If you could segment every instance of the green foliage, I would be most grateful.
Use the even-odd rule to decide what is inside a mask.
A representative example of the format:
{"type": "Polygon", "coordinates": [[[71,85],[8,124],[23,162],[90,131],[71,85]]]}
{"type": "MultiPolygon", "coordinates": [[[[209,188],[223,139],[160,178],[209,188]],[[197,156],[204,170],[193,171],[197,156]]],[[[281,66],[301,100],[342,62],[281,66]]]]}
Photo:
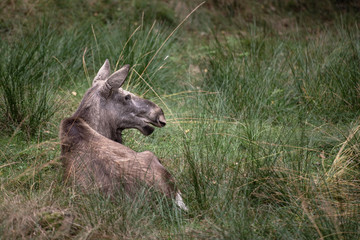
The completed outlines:
{"type": "Polygon", "coordinates": [[[51,74],[48,70],[50,60],[46,53],[48,46],[48,40],[49,36],[40,36],[40,38],[35,37],[26,43],[10,47],[3,43],[1,50],[2,59],[1,66],[1,76],[0,80],[1,92],[3,97],[1,107],[4,113],[2,121],[4,126],[11,128],[21,127],[29,136],[33,136],[40,127],[43,122],[47,122],[56,111],[56,107],[52,101],[54,96],[51,92],[54,85],[51,74]]]}
{"type": "Polygon", "coordinates": [[[239,114],[247,113],[246,118],[251,117],[268,119],[270,117],[276,120],[284,114],[289,115],[293,118],[300,111],[304,108],[332,121],[346,120],[350,117],[355,118],[360,111],[359,104],[360,95],[358,81],[360,72],[359,61],[359,45],[355,36],[359,35],[358,29],[354,29],[351,33],[343,31],[339,37],[333,37],[331,42],[323,36],[317,41],[300,41],[295,45],[293,40],[268,38],[259,32],[255,27],[253,33],[247,37],[233,36],[227,37],[225,42],[216,41],[214,45],[207,50],[203,68],[206,70],[202,87],[209,91],[219,92],[215,99],[209,99],[209,107],[216,107],[221,111],[229,112],[235,117],[239,114]],[[320,46],[326,46],[326,51],[320,46]]]}
{"type": "Polygon", "coordinates": [[[155,22],[151,25],[129,26],[116,26],[96,28],[92,37],[91,46],[91,53],[87,54],[86,64],[92,67],[93,75],[108,57],[114,70],[125,64],[130,64],[135,71],[132,72],[127,83],[131,85],[133,89],[140,92],[144,92],[148,87],[145,82],[150,83],[153,87],[169,91],[172,89],[169,85],[172,81],[169,66],[171,63],[168,55],[171,54],[171,50],[173,46],[173,39],[165,41],[168,34],[167,28],[155,22]]]}
{"type": "Polygon", "coordinates": [[[349,117],[354,118],[358,115],[360,108],[359,102],[360,96],[359,85],[358,80],[360,76],[360,68],[358,63],[360,60],[360,49],[359,44],[355,36],[359,36],[359,29],[355,28],[351,33],[345,30],[340,30],[338,39],[335,36],[332,42],[325,40],[320,41],[316,43],[311,43],[306,47],[306,51],[297,50],[295,65],[299,70],[292,69],[301,99],[302,103],[306,104],[309,110],[319,112],[334,120],[343,120],[349,117]],[[326,52],[320,51],[320,44],[324,44],[328,47],[326,52]]]}
{"type": "Polygon", "coordinates": [[[10,134],[20,130],[29,138],[35,136],[41,128],[45,126],[56,111],[60,104],[64,104],[56,95],[60,87],[65,87],[72,83],[72,88],[79,84],[84,85],[82,76],[78,76],[82,69],[83,65],[80,57],[86,52],[85,48],[88,46],[90,50],[85,56],[85,64],[89,65],[91,76],[95,75],[98,69],[102,65],[106,58],[110,59],[115,69],[125,64],[130,64],[135,70],[127,82],[138,92],[144,92],[150,82],[155,88],[163,86],[164,91],[171,81],[171,74],[167,65],[170,60],[166,61],[164,52],[169,52],[172,40],[165,43],[161,50],[160,46],[165,42],[165,33],[159,31],[159,25],[155,23],[151,26],[140,26],[136,29],[112,27],[104,27],[100,29],[88,28],[83,32],[66,31],[62,35],[50,30],[51,26],[45,25],[38,28],[33,35],[25,35],[22,40],[11,43],[4,40],[1,45],[1,52],[3,57],[0,63],[1,71],[0,89],[3,97],[0,105],[3,114],[0,119],[1,124],[6,132],[10,134]],[[158,48],[162,51],[157,52],[158,48]]]}
{"type": "Polygon", "coordinates": [[[57,109],[59,105],[59,101],[56,96],[56,93],[60,84],[65,84],[74,78],[81,69],[81,62],[79,58],[79,52],[77,48],[81,48],[81,41],[76,37],[64,35],[59,39],[50,28],[46,24],[37,29],[32,36],[24,36],[22,41],[17,41],[10,43],[6,41],[2,41],[0,50],[2,57],[0,64],[0,91],[2,94],[0,105],[2,112],[0,121],[4,131],[11,134],[15,131],[21,130],[28,137],[32,137],[37,134],[39,130],[46,125],[57,109]],[[69,56],[70,53],[78,56],[69,56]],[[59,61],[62,61],[60,66],[59,61]]]}

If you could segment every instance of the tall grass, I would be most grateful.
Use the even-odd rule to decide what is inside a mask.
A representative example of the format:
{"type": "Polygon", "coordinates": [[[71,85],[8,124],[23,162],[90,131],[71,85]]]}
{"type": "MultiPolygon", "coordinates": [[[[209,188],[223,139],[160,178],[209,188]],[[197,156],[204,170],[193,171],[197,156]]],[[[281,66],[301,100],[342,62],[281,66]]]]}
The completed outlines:
{"type": "Polygon", "coordinates": [[[25,131],[27,135],[32,136],[37,132],[43,122],[47,122],[56,110],[53,100],[54,96],[51,92],[55,83],[50,74],[47,70],[50,65],[48,57],[46,53],[48,46],[47,41],[47,37],[40,35],[40,38],[35,37],[26,43],[13,46],[9,46],[3,42],[1,52],[3,57],[1,63],[1,76],[0,80],[2,96],[2,102],[1,107],[4,112],[2,123],[8,129],[14,129],[19,126],[25,131]]]}
{"type": "MultiPolygon", "coordinates": [[[[354,178],[358,173],[358,161],[349,156],[344,157],[342,163],[335,161],[338,168],[338,178],[332,177],[329,182],[327,172],[331,165],[326,161],[336,159],[336,154],[326,153],[321,157],[321,148],[313,149],[287,144],[288,136],[274,136],[274,127],[266,125],[252,125],[228,129],[218,126],[203,133],[201,124],[208,124],[204,122],[191,129],[195,138],[191,143],[191,149],[189,163],[189,170],[185,174],[190,181],[185,186],[192,191],[186,193],[193,201],[189,207],[208,221],[207,231],[202,232],[204,236],[229,239],[248,238],[254,239],[267,237],[271,239],[306,238],[310,239],[331,236],[335,238],[357,239],[359,230],[357,226],[359,206],[353,197],[358,194],[357,180],[350,180],[346,174],[340,174],[340,169],[345,166],[351,165],[351,174],[354,178]]],[[[283,130],[276,133],[280,135],[288,133],[283,130]]],[[[306,143],[309,144],[315,139],[309,138],[306,143]]]]}
{"type": "Polygon", "coordinates": [[[360,36],[355,28],[348,37],[333,35],[333,30],[323,32],[318,41],[294,40],[294,38],[268,38],[254,28],[249,36],[226,36],[225,40],[217,40],[212,47],[205,49],[202,68],[204,79],[200,86],[207,91],[218,93],[199,97],[204,108],[186,113],[197,117],[196,123],[190,123],[184,129],[190,128],[190,134],[183,149],[183,155],[190,168],[183,174],[191,181],[185,186],[192,191],[186,193],[193,199],[190,207],[209,222],[209,228],[203,234],[208,237],[237,239],[241,238],[300,239],[328,238],[341,239],[357,239],[359,231],[358,222],[359,205],[353,197],[359,193],[356,177],[359,170],[359,162],[353,158],[358,155],[358,108],[358,85],[359,61],[348,60],[358,56],[358,48],[348,46],[356,46],[357,42],[353,36],[360,36]],[[349,206],[344,208],[342,204],[349,206]]]}
{"type": "Polygon", "coordinates": [[[146,91],[147,86],[144,82],[144,80],[154,86],[156,88],[170,90],[169,83],[173,82],[168,64],[171,64],[170,57],[172,50],[174,39],[169,39],[157,54],[150,65],[147,67],[148,64],[167,37],[169,33],[167,27],[160,23],[154,21],[151,25],[138,23],[138,25],[128,26],[117,25],[108,27],[94,28],[93,33],[91,47],[88,57],[90,58],[87,64],[94,68],[94,73],[103,63],[104,59],[108,58],[112,64],[113,69],[117,69],[124,64],[130,64],[135,71],[132,72],[128,81],[128,84],[142,92],[146,91]],[[138,74],[142,75],[143,81],[138,74]]]}
{"type": "MultiPolygon", "coordinates": [[[[146,66],[157,50],[166,39],[166,30],[159,32],[160,25],[154,21],[153,25],[140,26],[136,28],[110,27],[104,27],[97,29],[86,27],[84,31],[74,31],[64,32],[61,36],[51,29],[51,25],[40,26],[32,36],[25,35],[23,40],[13,43],[3,40],[1,46],[2,59],[0,64],[1,74],[0,89],[2,96],[0,107],[2,108],[1,125],[9,134],[20,130],[29,138],[38,134],[40,129],[47,123],[59,107],[67,99],[62,99],[62,103],[56,95],[60,88],[65,88],[75,89],[79,86],[85,86],[82,73],[83,64],[80,57],[89,49],[83,60],[92,77],[107,57],[111,60],[113,70],[125,64],[133,65],[134,72],[130,77],[129,84],[139,92],[144,92],[148,89],[145,81],[155,86],[170,90],[169,84],[173,81],[170,75],[166,52],[171,48],[171,39],[163,48],[162,52],[158,53],[153,62],[145,71],[146,66]],[[139,73],[141,77],[135,73],[139,73]]],[[[88,86],[92,81],[88,79],[88,86]]]]}
{"type": "MultiPolygon", "coordinates": [[[[78,23],[62,32],[41,26],[34,34],[24,34],[22,41],[1,40],[1,103],[2,110],[1,123],[6,131],[2,133],[0,157],[0,235],[6,238],[33,238],[160,239],[358,239],[360,231],[359,178],[359,41],[359,28],[352,20],[337,19],[331,27],[323,25],[314,31],[308,28],[293,29],[291,34],[277,35],[253,22],[239,34],[230,31],[212,36],[189,32],[185,36],[171,38],[152,59],[169,34],[166,24],[147,22],[141,13],[135,25],[131,15],[128,22],[108,24],[105,15],[92,25],[85,21],[80,29],[78,23]],[[97,193],[87,194],[63,185],[57,135],[59,120],[68,116],[75,110],[96,72],[106,58],[110,59],[112,71],[127,63],[133,66],[125,87],[158,103],[164,109],[168,125],[146,138],[136,131],[128,131],[125,135],[125,144],[137,151],[149,150],[155,153],[174,177],[190,210],[184,213],[167,199],[155,192],[142,191],[131,200],[120,192],[116,200],[97,193]],[[15,129],[22,130],[30,141],[24,142],[22,137],[13,137],[15,129]],[[192,63],[192,71],[186,73],[187,63],[192,63]],[[33,138],[38,134],[44,134],[42,138],[33,138]]],[[[143,9],[142,1],[136,1],[138,8],[143,9]]],[[[96,4],[85,9],[102,8],[96,4]]],[[[226,17],[231,15],[231,9],[226,9],[226,17]]],[[[118,13],[111,8],[114,19],[118,13]]]]}
{"type": "Polygon", "coordinates": [[[296,113],[305,108],[309,111],[325,114],[323,116],[335,121],[357,116],[359,112],[359,63],[359,46],[355,36],[359,36],[359,30],[355,27],[351,33],[344,31],[339,32],[338,36],[334,36],[330,33],[319,36],[317,41],[300,41],[296,43],[292,40],[266,37],[255,26],[249,37],[233,36],[227,37],[225,42],[215,41],[214,46],[207,50],[204,67],[205,71],[203,86],[206,90],[219,92],[215,101],[210,102],[211,107],[215,106],[220,110],[232,113],[233,116],[246,112],[251,111],[250,115],[265,118],[281,118],[291,113],[296,113]],[[326,46],[326,51],[320,46],[326,46]]]}

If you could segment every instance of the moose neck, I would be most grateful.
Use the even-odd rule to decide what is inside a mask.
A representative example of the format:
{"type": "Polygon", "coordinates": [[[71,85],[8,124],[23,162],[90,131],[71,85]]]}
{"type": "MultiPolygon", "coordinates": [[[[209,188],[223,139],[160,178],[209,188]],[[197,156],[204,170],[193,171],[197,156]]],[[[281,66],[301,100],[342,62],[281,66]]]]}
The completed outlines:
{"type": "Polygon", "coordinates": [[[102,112],[99,107],[83,107],[81,103],[78,109],[74,114],[73,117],[76,118],[80,118],[84,120],[89,126],[97,132],[105,137],[117,142],[122,143],[121,130],[116,128],[113,123],[110,122],[105,113],[102,112]]]}
{"type": "Polygon", "coordinates": [[[117,142],[122,143],[121,130],[117,129],[116,128],[111,122],[107,121],[107,119],[103,119],[103,118],[107,118],[100,112],[97,118],[93,118],[92,120],[88,121],[86,120],[90,126],[92,128],[100,134],[104,136],[105,137],[117,142]]]}

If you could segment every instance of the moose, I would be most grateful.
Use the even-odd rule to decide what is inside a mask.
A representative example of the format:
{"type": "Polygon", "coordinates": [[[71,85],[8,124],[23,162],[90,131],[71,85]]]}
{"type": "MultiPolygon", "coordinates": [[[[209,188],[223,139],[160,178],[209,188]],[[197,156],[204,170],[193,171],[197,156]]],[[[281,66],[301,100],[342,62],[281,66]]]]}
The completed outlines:
{"type": "Polygon", "coordinates": [[[150,151],[136,152],[122,144],[122,130],[132,128],[138,129],[144,135],[150,135],[154,130],[153,126],[161,128],[167,124],[162,109],[153,102],[139,97],[121,88],[128,74],[130,66],[126,65],[117,71],[111,74],[109,61],[107,59],[93,80],[92,87],[87,90],[77,110],[71,117],[63,119],[60,126],[61,156],[64,169],[64,180],[86,191],[97,189],[106,194],[113,195],[121,187],[127,194],[132,195],[137,189],[140,182],[164,194],[175,201],[176,205],[187,212],[187,208],[183,201],[180,191],[176,188],[174,179],[164,167],[156,156],[150,151]]]}

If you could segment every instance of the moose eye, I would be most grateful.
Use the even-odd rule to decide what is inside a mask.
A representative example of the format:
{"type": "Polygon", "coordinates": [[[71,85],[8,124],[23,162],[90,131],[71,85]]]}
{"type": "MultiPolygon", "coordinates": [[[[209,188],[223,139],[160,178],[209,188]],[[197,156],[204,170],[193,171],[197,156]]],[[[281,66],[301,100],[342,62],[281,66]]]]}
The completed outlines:
{"type": "Polygon", "coordinates": [[[125,96],[125,100],[127,101],[131,100],[131,95],[129,94],[125,96]]]}

